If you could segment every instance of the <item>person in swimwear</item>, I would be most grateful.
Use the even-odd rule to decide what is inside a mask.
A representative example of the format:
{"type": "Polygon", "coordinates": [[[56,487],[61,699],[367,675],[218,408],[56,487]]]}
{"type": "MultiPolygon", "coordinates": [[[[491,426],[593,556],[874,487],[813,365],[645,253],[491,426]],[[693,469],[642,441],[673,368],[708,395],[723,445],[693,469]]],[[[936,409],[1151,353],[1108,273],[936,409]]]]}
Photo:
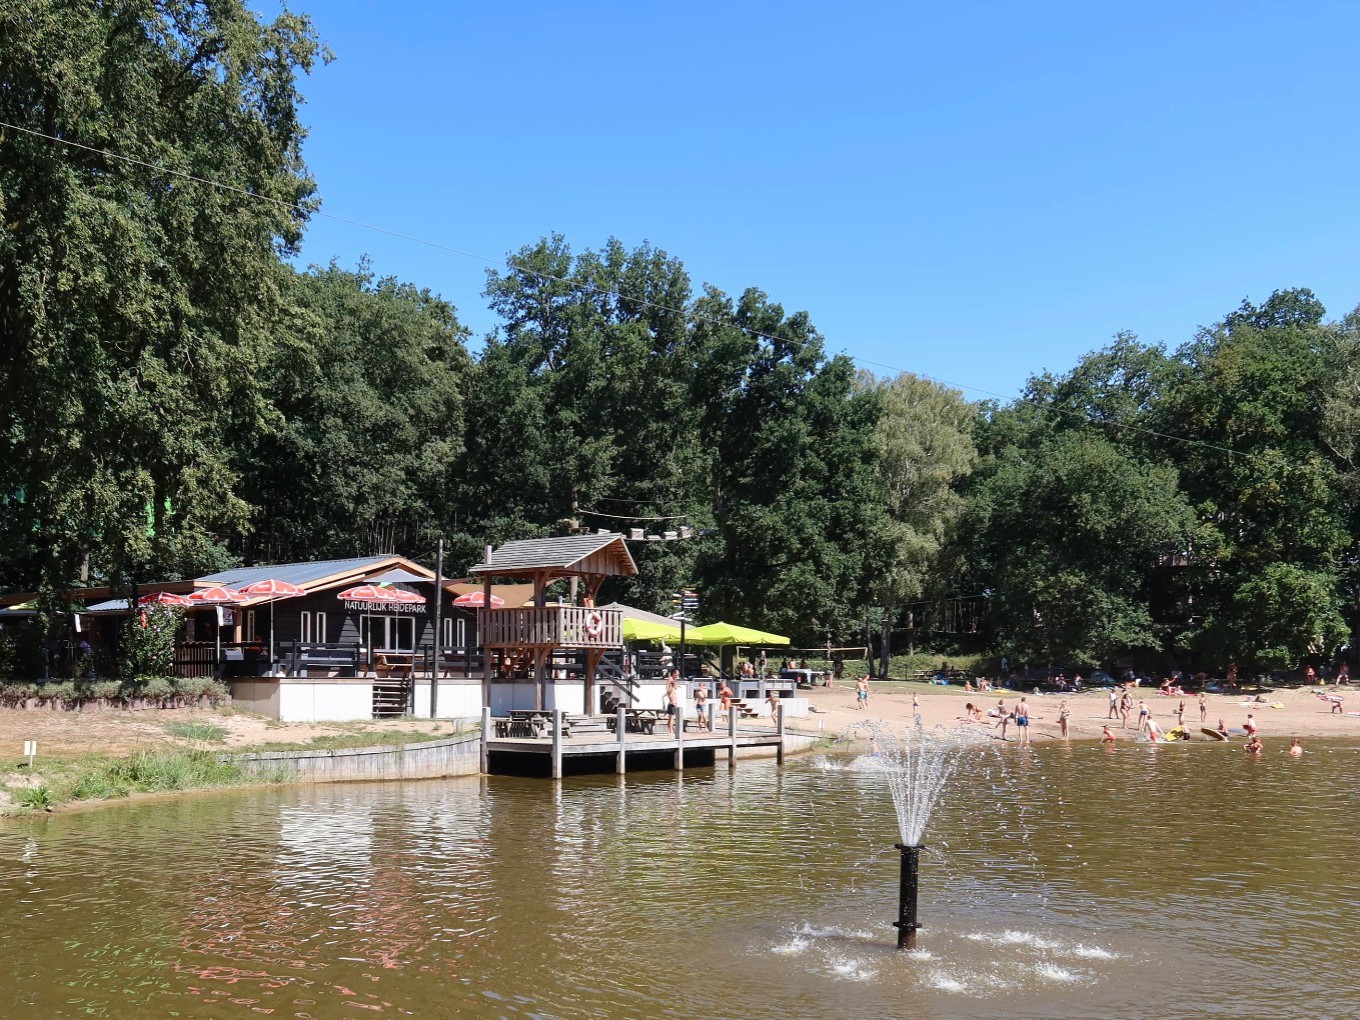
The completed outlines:
{"type": "Polygon", "coordinates": [[[1066,700],[1063,700],[1059,707],[1059,722],[1061,739],[1066,740],[1069,738],[1069,725],[1070,709],[1066,700]]]}
{"type": "Polygon", "coordinates": [[[1263,751],[1263,746],[1258,736],[1253,735],[1244,748],[1246,753],[1259,756],[1263,751]]]}
{"type": "Polygon", "coordinates": [[[1029,711],[1026,699],[1021,697],[1014,714],[1015,721],[1021,746],[1029,746],[1029,711]]]}
{"type": "Polygon", "coordinates": [[[1110,729],[1108,724],[1103,724],[1102,728],[1101,743],[1114,743],[1117,739],[1115,734],[1110,729]]]}
{"type": "Polygon", "coordinates": [[[1290,748],[1288,752],[1291,757],[1300,757],[1305,753],[1301,743],[1300,739],[1296,737],[1292,739],[1290,748]]]}

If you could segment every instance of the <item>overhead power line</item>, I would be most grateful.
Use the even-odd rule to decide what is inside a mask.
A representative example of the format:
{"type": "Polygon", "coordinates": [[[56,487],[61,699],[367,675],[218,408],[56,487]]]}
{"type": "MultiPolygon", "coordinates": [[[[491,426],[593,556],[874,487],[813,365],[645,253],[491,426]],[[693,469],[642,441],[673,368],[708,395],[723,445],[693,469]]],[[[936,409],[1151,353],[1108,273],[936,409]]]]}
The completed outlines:
{"type": "MultiPolygon", "coordinates": [[[[787,339],[727,320],[697,314],[691,310],[669,306],[643,298],[635,298],[589,283],[575,281],[378,225],[319,210],[307,210],[299,203],[274,198],[231,184],[122,154],[112,150],[102,149],[12,123],[0,121],[0,127],[218,189],[250,199],[271,204],[299,213],[315,216],[474,260],[493,266],[566,285],[583,292],[616,299],[713,325],[735,328],[759,339],[775,342],[787,339]]],[[[1166,433],[1116,421],[1100,421],[1077,410],[1053,407],[1056,412],[1074,417],[1093,427],[1105,425],[1153,437],[1249,459],[1264,459],[1259,454],[1247,453],[1189,437],[1166,433]]],[[[856,364],[897,373],[907,373],[937,384],[1009,401],[1014,398],[968,384],[953,382],[921,372],[888,365],[848,354],[856,364]]]]}

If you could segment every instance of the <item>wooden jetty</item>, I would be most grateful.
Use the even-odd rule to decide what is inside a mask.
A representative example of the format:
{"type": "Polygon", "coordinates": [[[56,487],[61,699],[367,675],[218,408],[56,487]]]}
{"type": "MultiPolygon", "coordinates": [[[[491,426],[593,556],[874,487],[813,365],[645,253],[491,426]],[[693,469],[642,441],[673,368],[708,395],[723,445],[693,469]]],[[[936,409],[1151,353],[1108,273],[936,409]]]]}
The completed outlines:
{"type": "Polygon", "coordinates": [[[561,779],[564,759],[577,756],[613,757],[614,771],[620,775],[628,771],[628,757],[670,752],[675,770],[684,770],[687,752],[712,751],[714,758],[725,749],[729,766],[734,765],[740,748],[773,747],[779,764],[783,763],[786,745],[784,711],[780,709],[774,729],[740,725],[737,711],[729,712],[724,732],[697,729],[698,720],[679,715],[675,734],[664,729],[664,714],[650,732],[631,723],[628,711],[620,707],[614,717],[607,717],[608,727],[592,726],[584,733],[579,723],[574,731],[566,715],[559,710],[542,714],[542,726],[514,726],[523,719],[493,717],[489,708],[484,710],[482,725],[482,773],[491,774],[493,753],[545,757],[551,777],[561,779]]]}

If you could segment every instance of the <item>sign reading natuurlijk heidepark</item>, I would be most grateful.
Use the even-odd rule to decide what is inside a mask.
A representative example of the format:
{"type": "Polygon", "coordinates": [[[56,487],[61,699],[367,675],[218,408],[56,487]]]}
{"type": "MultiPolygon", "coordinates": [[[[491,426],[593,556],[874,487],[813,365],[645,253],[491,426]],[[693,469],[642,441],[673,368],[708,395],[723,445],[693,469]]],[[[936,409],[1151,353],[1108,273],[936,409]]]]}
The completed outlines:
{"type": "Polygon", "coordinates": [[[344,605],[346,610],[356,611],[366,613],[399,613],[422,614],[426,613],[426,605],[419,603],[394,603],[345,600],[344,605]]]}

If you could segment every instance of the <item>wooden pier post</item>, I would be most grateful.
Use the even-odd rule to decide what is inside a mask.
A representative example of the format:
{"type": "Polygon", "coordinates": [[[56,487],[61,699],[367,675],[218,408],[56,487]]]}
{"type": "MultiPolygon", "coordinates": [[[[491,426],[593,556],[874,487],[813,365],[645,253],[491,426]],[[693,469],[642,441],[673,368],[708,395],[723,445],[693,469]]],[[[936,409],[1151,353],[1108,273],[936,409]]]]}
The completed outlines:
{"type": "Polygon", "coordinates": [[[480,753],[480,770],[482,774],[489,774],[489,746],[492,733],[492,720],[490,707],[484,707],[482,714],[482,735],[480,753]]]}
{"type": "Polygon", "coordinates": [[[558,780],[562,779],[562,723],[563,713],[561,709],[554,709],[552,713],[551,773],[553,779],[558,780]]]}
{"type": "Polygon", "coordinates": [[[677,708],[675,716],[675,729],[677,744],[675,754],[674,765],[675,771],[683,771],[684,765],[684,707],[682,702],[677,708]]]}
{"type": "Polygon", "coordinates": [[[728,719],[728,734],[729,738],[728,755],[729,769],[735,768],[737,743],[737,726],[738,710],[734,704],[729,706],[728,719]]]}
{"type": "Polygon", "coordinates": [[[776,724],[778,737],[777,756],[777,764],[781,766],[784,762],[785,752],[785,707],[782,703],[782,698],[781,703],[778,707],[776,724]]]}
{"type": "Polygon", "coordinates": [[[621,705],[617,710],[616,721],[618,744],[616,763],[616,774],[623,775],[626,771],[626,710],[621,705]]]}

